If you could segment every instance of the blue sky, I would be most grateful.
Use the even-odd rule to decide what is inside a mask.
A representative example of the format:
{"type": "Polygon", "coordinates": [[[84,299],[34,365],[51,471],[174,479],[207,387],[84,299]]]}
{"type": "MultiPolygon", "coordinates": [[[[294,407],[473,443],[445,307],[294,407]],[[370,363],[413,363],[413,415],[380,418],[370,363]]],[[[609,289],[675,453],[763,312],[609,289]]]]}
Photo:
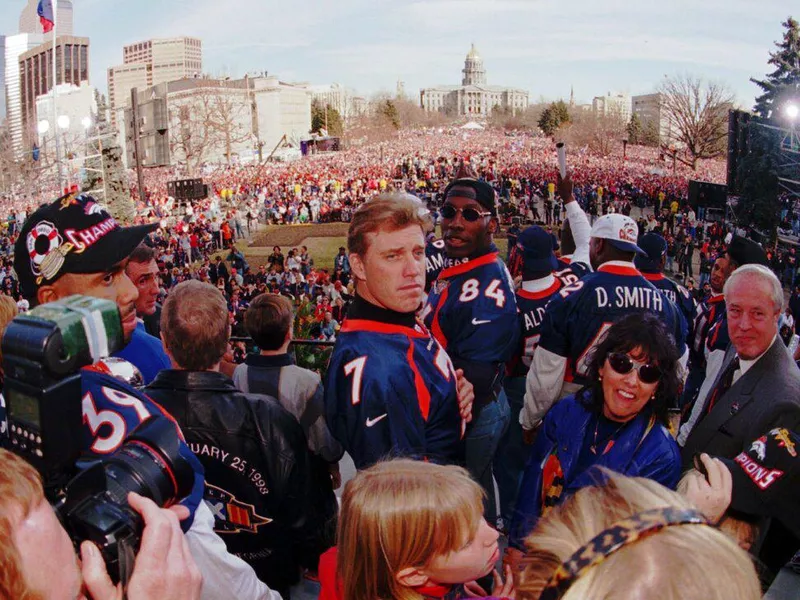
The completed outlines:
{"type": "MultiPolygon", "coordinates": [[[[743,106],[750,106],[758,89],[748,81],[750,76],[762,77],[770,69],[766,63],[774,42],[782,35],[781,23],[790,13],[790,0],[662,0],[658,3],[627,0],[104,0],[74,0],[74,33],[91,38],[91,82],[105,92],[106,68],[122,62],[122,45],[150,38],[189,35],[202,38],[204,71],[238,77],[249,71],[269,71],[288,81],[339,82],[365,95],[383,90],[394,91],[397,80],[403,80],[408,94],[416,97],[420,87],[460,83],[464,57],[473,41],[484,59],[490,84],[516,86],[530,91],[530,99],[568,97],[572,84],[578,103],[609,92],[650,93],[666,74],[691,73],[727,83],[743,106]]],[[[15,33],[24,0],[0,0],[0,33],[15,33]]]]}

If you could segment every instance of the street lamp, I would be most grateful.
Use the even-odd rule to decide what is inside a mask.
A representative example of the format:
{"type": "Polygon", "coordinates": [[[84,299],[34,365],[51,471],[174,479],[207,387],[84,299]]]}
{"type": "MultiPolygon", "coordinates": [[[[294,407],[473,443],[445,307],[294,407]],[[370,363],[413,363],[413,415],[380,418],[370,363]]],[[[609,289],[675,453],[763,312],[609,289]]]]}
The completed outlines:
{"type": "Polygon", "coordinates": [[[785,111],[790,120],[793,121],[798,118],[798,115],[800,115],[800,107],[796,104],[789,104],[785,109],[785,111]]]}
{"type": "Polygon", "coordinates": [[[37,127],[38,132],[41,136],[45,134],[49,131],[50,127],[49,121],[43,119],[38,122],[37,127]]]}
{"type": "Polygon", "coordinates": [[[65,115],[60,115],[57,119],[57,124],[60,129],[65,130],[69,128],[70,124],[70,120],[69,116],[65,115]]]}
{"type": "Polygon", "coordinates": [[[86,116],[81,119],[81,123],[84,129],[88,131],[92,124],[92,120],[90,117],[86,116]]]}
{"type": "Polygon", "coordinates": [[[628,136],[626,135],[622,137],[623,151],[623,160],[626,160],[627,156],[627,146],[629,142],[628,136]]]}

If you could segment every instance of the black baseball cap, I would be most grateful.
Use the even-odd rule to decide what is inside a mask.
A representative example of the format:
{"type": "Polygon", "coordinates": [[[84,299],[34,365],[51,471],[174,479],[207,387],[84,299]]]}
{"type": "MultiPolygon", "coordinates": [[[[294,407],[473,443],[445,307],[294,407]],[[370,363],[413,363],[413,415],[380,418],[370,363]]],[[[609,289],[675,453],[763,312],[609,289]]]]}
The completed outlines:
{"type": "Polygon", "coordinates": [[[23,297],[35,302],[37,291],[42,285],[52,283],[66,273],[96,273],[106,271],[129,256],[146,235],[157,228],[158,223],[122,228],[113,217],[91,196],[84,194],[68,194],[51,203],[43,205],[26,220],[15,245],[14,268],[20,283],[23,297]]]}
{"type": "Polygon", "coordinates": [[[728,256],[736,262],[740,266],[748,264],[759,264],[765,266],[769,266],[767,257],[764,248],[753,240],[738,236],[734,236],[731,241],[727,249],[728,256]]]}
{"type": "Polygon", "coordinates": [[[667,242],[661,235],[651,232],[642,236],[638,245],[647,255],[637,255],[634,260],[635,265],[639,271],[650,273],[657,273],[661,272],[661,261],[667,251],[667,242]]]}
{"type": "Polygon", "coordinates": [[[497,216],[498,212],[497,207],[497,200],[494,188],[488,183],[484,181],[472,178],[462,177],[451,182],[446,188],[444,192],[444,196],[445,200],[450,197],[460,197],[475,200],[490,212],[492,216],[497,216]]]}
{"type": "Polygon", "coordinates": [[[798,498],[800,498],[800,437],[795,432],[779,427],[770,430],[751,443],[748,450],[742,452],[733,459],[721,459],[732,473],[732,498],[730,507],[745,514],[772,517],[778,520],[796,536],[800,539],[800,510],[798,510],[798,498]]]}

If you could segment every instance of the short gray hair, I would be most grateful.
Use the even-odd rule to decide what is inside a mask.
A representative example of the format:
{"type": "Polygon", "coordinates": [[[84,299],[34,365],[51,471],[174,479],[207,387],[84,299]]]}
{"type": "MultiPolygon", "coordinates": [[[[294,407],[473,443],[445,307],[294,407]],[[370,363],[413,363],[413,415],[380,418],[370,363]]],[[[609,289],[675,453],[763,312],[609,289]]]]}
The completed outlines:
{"type": "Polygon", "coordinates": [[[739,278],[750,275],[755,277],[767,283],[771,289],[771,296],[774,306],[778,312],[782,309],[784,302],[784,297],[782,285],[775,274],[768,267],[758,264],[748,264],[735,269],[725,283],[723,289],[723,293],[727,303],[731,288],[739,278]]]}

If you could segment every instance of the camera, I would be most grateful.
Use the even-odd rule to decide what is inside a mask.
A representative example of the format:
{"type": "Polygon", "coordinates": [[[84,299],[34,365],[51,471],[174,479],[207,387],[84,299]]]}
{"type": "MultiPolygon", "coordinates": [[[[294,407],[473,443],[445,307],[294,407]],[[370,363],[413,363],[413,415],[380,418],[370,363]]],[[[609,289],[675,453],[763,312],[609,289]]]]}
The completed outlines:
{"type": "Polygon", "coordinates": [[[124,345],[122,325],[116,304],[108,300],[73,295],[65,299],[43,305],[15,318],[7,327],[2,342],[5,379],[3,390],[8,412],[8,448],[30,462],[42,475],[46,495],[76,546],[88,539],[99,547],[112,580],[128,582],[144,528],[140,515],[128,506],[127,497],[130,490],[151,499],[162,508],[176,503],[191,493],[195,475],[193,468],[180,453],[180,442],[175,424],[162,414],[152,415],[145,409],[144,396],[112,375],[122,366],[107,357],[124,345]],[[120,411],[98,408],[91,391],[84,390],[87,376],[101,378],[96,388],[120,406],[120,411]],[[137,426],[129,432],[122,409],[138,410],[137,426]],[[92,371],[81,371],[93,364],[92,371]]]}

